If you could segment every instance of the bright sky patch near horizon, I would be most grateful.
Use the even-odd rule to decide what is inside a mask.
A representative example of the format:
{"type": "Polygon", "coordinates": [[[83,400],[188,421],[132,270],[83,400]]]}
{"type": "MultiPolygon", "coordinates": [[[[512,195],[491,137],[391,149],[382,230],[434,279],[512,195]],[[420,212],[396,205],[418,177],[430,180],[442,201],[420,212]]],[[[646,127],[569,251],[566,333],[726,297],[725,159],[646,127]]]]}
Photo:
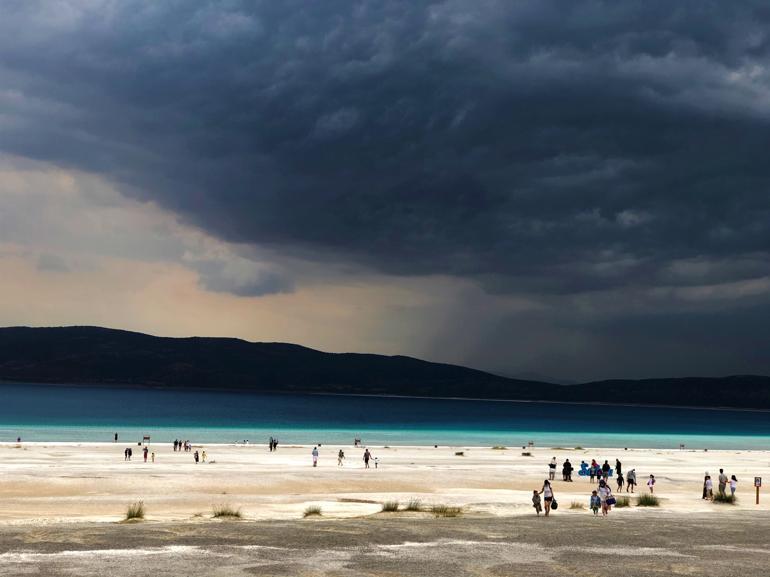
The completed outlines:
{"type": "Polygon", "coordinates": [[[623,2],[481,1],[300,2],[81,0],[0,0],[0,325],[94,324],[175,336],[198,334],[294,342],[326,350],[405,354],[516,375],[537,374],[569,379],[770,373],[770,29],[770,9],[762,2],[623,2]]]}

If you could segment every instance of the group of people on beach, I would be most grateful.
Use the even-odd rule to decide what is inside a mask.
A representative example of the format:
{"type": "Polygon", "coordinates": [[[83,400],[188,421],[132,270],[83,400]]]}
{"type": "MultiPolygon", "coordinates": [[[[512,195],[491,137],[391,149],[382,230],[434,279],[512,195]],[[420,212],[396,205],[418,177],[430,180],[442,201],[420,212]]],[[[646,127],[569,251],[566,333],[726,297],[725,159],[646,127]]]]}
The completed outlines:
{"type": "MultiPolygon", "coordinates": [[[[363,455],[364,467],[365,469],[369,469],[372,462],[374,463],[374,467],[378,469],[379,459],[373,456],[369,448],[365,448],[363,455]]],[[[314,446],[311,452],[312,462],[312,467],[317,467],[320,455],[319,448],[321,444],[314,446]]],[[[337,466],[340,467],[344,466],[345,459],[346,457],[344,451],[340,448],[337,455],[337,466]]]]}
{"type": "Polygon", "coordinates": [[[192,446],[189,440],[184,441],[175,439],[173,444],[174,452],[180,451],[188,452],[192,452],[192,446]]]}
{"type": "Polygon", "coordinates": [[[272,452],[277,451],[278,444],[278,440],[271,436],[269,439],[269,451],[272,452]]]}
{"type": "MultiPolygon", "coordinates": [[[[722,468],[720,467],[718,478],[718,493],[722,496],[726,496],[726,490],[729,483],[730,493],[731,491],[731,496],[735,496],[738,481],[736,475],[731,475],[729,479],[722,468]]],[[[706,472],[704,478],[702,499],[714,501],[713,482],[709,472],[706,472]]]]}
{"type": "MultiPolygon", "coordinates": [[[[591,484],[598,482],[598,488],[593,490],[589,502],[590,508],[596,516],[601,509],[603,517],[607,515],[616,501],[610,485],[610,477],[615,476],[618,492],[622,491],[624,484],[627,492],[633,493],[637,483],[636,470],[632,469],[623,477],[622,463],[617,458],[614,470],[606,459],[602,465],[592,458],[590,466],[586,461],[581,461],[579,475],[588,477],[591,484]]],[[[548,477],[544,482],[541,489],[533,491],[532,502],[538,516],[545,509],[545,516],[549,515],[551,510],[557,508],[558,504],[555,499],[552,483],[555,479],[558,462],[554,456],[548,464],[548,477]]],[[[562,482],[572,482],[572,472],[574,468],[569,459],[566,459],[562,465],[562,482]]],[[[650,492],[654,494],[655,479],[654,475],[650,474],[647,484],[650,492]]]]}

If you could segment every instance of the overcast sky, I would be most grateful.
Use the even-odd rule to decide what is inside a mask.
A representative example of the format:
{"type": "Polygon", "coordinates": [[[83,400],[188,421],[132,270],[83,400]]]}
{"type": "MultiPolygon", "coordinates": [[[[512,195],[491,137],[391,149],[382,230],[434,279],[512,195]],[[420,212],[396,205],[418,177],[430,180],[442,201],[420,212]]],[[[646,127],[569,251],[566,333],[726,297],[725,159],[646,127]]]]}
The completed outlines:
{"type": "Polygon", "coordinates": [[[298,343],[326,350],[405,354],[512,374],[535,373],[566,379],[770,373],[770,4],[745,1],[382,1],[0,0],[0,325],[96,324],[173,336],[218,335],[298,343]]]}

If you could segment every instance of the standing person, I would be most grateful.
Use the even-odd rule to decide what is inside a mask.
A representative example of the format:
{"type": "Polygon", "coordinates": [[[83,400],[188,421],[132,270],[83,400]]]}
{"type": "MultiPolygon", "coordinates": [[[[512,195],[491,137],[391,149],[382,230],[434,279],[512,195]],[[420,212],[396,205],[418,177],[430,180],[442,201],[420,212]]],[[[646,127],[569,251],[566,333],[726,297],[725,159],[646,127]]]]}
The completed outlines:
{"type": "Polygon", "coordinates": [[[274,452],[277,451],[277,447],[279,442],[277,438],[273,440],[273,450],[274,452]]]}
{"type": "Polygon", "coordinates": [[[631,469],[628,473],[626,477],[626,492],[634,493],[634,489],[636,485],[636,476],[635,469],[631,469]]]}
{"type": "Polygon", "coordinates": [[[207,454],[205,450],[206,449],[202,450],[201,457],[202,462],[204,462],[205,463],[207,458],[207,454]]]}
{"type": "Polygon", "coordinates": [[[129,455],[129,450],[127,447],[124,451],[124,461],[128,461],[129,460],[128,453],[129,455]]]}
{"type": "Polygon", "coordinates": [[[539,494],[542,494],[545,506],[545,517],[550,516],[549,515],[554,497],[553,489],[549,480],[545,480],[542,488],[539,494]]]}
{"type": "Polygon", "coordinates": [[[573,468],[572,464],[570,463],[569,459],[566,459],[563,465],[563,470],[564,480],[568,482],[572,482],[571,476],[573,468]]]}
{"type": "Polygon", "coordinates": [[[148,457],[149,449],[145,446],[143,449],[143,455],[144,461],[146,464],[148,457]]]}
{"type": "Polygon", "coordinates": [[[345,460],[345,455],[342,449],[340,449],[338,453],[338,466],[343,466],[344,458],[345,460]]]}
{"type": "Polygon", "coordinates": [[[536,490],[534,490],[533,493],[532,499],[533,507],[535,508],[537,516],[540,516],[540,512],[542,511],[541,500],[540,493],[536,490]]]}
{"type": "Polygon", "coordinates": [[[319,454],[318,448],[319,447],[315,446],[312,451],[311,454],[312,455],[313,467],[316,467],[317,465],[319,454]]]}
{"type": "Polygon", "coordinates": [[[369,463],[371,456],[370,452],[368,448],[366,448],[363,455],[363,459],[365,464],[365,468],[369,470],[369,463]]]}
{"type": "Polygon", "coordinates": [[[118,441],[118,433],[116,433],[118,432],[114,433],[114,442],[117,443],[118,441]]]}
{"type": "Polygon", "coordinates": [[[619,493],[622,492],[624,482],[624,478],[622,474],[623,473],[618,472],[617,477],[617,489],[619,493]]]}
{"type": "Polygon", "coordinates": [[[550,480],[554,480],[555,478],[555,473],[557,465],[557,461],[555,455],[550,462],[548,466],[549,481],[550,480]]]}
{"type": "Polygon", "coordinates": [[[602,514],[605,518],[611,509],[611,505],[607,502],[612,496],[611,489],[608,482],[603,479],[599,481],[598,495],[600,499],[601,505],[602,514]]]}
{"type": "Polygon", "coordinates": [[[155,461],[155,454],[153,451],[151,454],[151,462],[154,463],[155,461]]]}
{"type": "Polygon", "coordinates": [[[179,440],[175,439],[173,445],[173,451],[176,452],[177,452],[178,446],[178,441],[179,440]]]}
{"type": "Polygon", "coordinates": [[[706,499],[709,500],[713,501],[714,496],[713,493],[713,482],[710,476],[706,476],[705,483],[705,487],[706,499]]]}
{"type": "Polygon", "coordinates": [[[590,508],[593,512],[594,516],[597,516],[599,508],[601,507],[601,500],[596,490],[593,490],[590,499],[590,508]]]}
{"type": "Polygon", "coordinates": [[[131,461],[133,453],[133,451],[131,447],[129,447],[128,450],[128,460],[131,461]]]}
{"type": "Polygon", "coordinates": [[[622,463],[616,457],[615,471],[618,476],[620,476],[622,473],[622,463]]]}
{"type": "Polygon", "coordinates": [[[379,461],[378,457],[375,457],[374,459],[375,469],[378,469],[378,465],[379,461]]]}
{"type": "Polygon", "coordinates": [[[199,463],[199,452],[196,450],[194,453],[194,461],[196,465],[199,463]]]}
{"type": "Polygon", "coordinates": [[[590,483],[593,484],[595,480],[597,468],[598,468],[598,464],[595,459],[592,459],[591,464],[589,469],[590,479],[590,483]]]}
{"type": "Polygon", "coordinates": [[[608,460],[605,460],[605,461],[601,468],[602,474],[602,476],[606,482],[607,478],[608,480],[610,470],[611,468],[608,462],[608,460]]]}
{"type": "Polygon", "coordinates": [[[737,489],[737,479],[735,475],[731,475],[730,484],[731,495],[734,497],[737,489]]]}
{"type": "Polygon", "coordinates": [[[708,471],[706,471],[704,475],[703,487],[702,494],[702,498],[703,500],[707,499],[707,490],[706,483],[707,485],[707,480],[711,478],[708,471]]]}
{"type": "Polygon", "coordinates": [[[650,474],[649,478],[647,482],[647,485],[650,491],[650,493],[654,493],[655,478],[653,474],[650,474]]]}
{"type": "Polygon", "coordinates": [[[721,467],[719,470],[718,484],[718,488],[720,495],[724,496],[726,492],[726,487],[729,480],[721,467]]]}

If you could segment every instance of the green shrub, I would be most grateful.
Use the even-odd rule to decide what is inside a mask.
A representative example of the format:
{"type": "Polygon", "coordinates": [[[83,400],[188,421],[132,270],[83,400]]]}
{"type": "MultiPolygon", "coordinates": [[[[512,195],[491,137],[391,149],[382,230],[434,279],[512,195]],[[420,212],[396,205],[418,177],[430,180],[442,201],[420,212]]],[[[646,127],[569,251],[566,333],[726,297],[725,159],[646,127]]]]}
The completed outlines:
{"type": "Polygon", "coordinates": [[[145,515],[145,509],[144,505],[142,501],[140,501],[130,504],[127,510],[125,520],[144,519],[145,515]]]}
{"type": "Polygon", "coordinates": [[[656,507],[660,505],[658,497],[652,494],[643,493],[639,495],[637,506],[644,507],[656,507]]]}
{"type": "Polygon", "coordinates": [[[397,501],[387,501],[383,503],[381,511],[384,512],[397,512],[399,509],[399,502],[397,501]]]}
{"type": "Polygon", "coordinates": [[[717,503],[726,504],[736,504],[736,498],[734,494],[720,493],[718,492],[714,495],[713,502],[717,503]]]}
{"type": "Polygon", "coordinates": [[[313,516],[322,516],[322,510],[320,506],[312,505],[307,507],[304,511],[303,516],[305,518],[313,516]]]}
{"type": "Polygon", "coordinates": [[[569,508],[572,510],[580,510],[585,509],[585,504],[582,502],[576,501],[572,501],[569,508]]]}
{"type": "Polygon", "coordinates": [[[614,506],[619,508],[628,507],[630,506],[630,501],[629,497],[625,496],[621,496],[623,497],[616,497],[616,503],[614,506]]]}
{"type": "Polygon", "coordinates": [[[492,450],[505,450],[508,448],[504,446],[502,446],[497,445],[492,447],[492,450]]]}
{"type": "Polygon", "coordinates": [[[443,504],[435,504],[431,506],[430,511],[437,517],[456,517],[460,515],[462,511],[462,507],[450,506],[443,504]]]}
{"type": "Polygon", "coordinates": [[[422,511],[422,502],[418,499],[411,499],[408,503],[405,508],[406,511],[410,511],[417,512],[422,511]]]}
{"type": "Polygon", "coordinates": [[[242,516],[240,509],[235,509],[229,505],[226,504],[214,505],[212,512],[214,518],[241,518],[242,516]]]}

